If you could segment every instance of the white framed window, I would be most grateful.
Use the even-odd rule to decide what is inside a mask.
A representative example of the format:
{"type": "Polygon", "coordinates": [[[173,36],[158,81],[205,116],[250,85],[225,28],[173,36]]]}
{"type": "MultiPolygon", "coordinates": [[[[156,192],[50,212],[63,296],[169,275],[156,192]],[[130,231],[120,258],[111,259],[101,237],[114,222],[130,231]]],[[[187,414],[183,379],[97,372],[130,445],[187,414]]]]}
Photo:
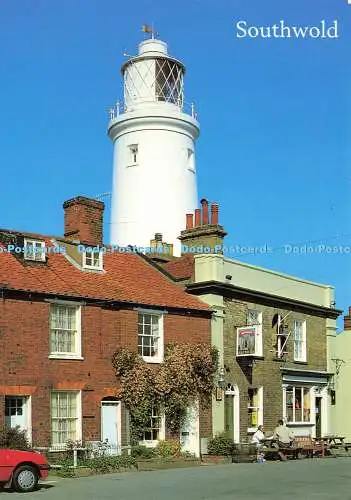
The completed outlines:
{"type": "Polygon", "coordinates": [[[45,262],[46,258],[45,249],[45,242],[43,241],[25,239],[24,242],[24,259],[27,260],[45,262]]]}
{"type": "Polygon", "coordinates": [[[146,362],[155,363],[161,363],[163,360],[164,344],[163,319],[163,315],[159,313],[145,312],[138,312],[138,352],[146,362]]]}
{"type": "Polygon", "coordinates": [[[99,270],[103,270],[103,252],[101,251],[88,248],[83,253],[83,268],[99,270]]]}
{"type": "Polygon", "coordinates": [[[128,162],[128,166],[134,166],[138,164],[139,154],[139,149],[138,144],[132,144],[128,146],[129,156],[128,162]]]}
{"type": "Polygon", "coordinates": [[[283,401],[285,401],[285,417],[288,423],[301,423],[305,422],[310,423],[311,421],[311,387],[305,386],[299,386],[291,385],[283,388],[284,392],[283,397],[283,401]]]}
{"type": "Polygon", "coordinates": [[[81,359],[81,307],[76,305],[53,303],[50,306],[50,358],[77,359],[81,359]]]}
{"type": "Polygon", "coordinates": [[[295,320],[294,323],[294,361],[300,361],[305,362],[307,361],[306,342],[306,321],[300,320],[295,320]]]}
{"type": "Polygon", "coordinates": [[[187,149],[187,159],[188,169],[192,171],[193,172],[195,172],[195,162],[194,151],[191,149],[187,149]]]}
{"type": "Polygon", "coordinates": [[[263,386],[258,388],[249,388],[248,391],[248,432],[255,432],[258,426],[263,424],[263,386]]]}
{"type": "Polygon", "coordinates": [[[81,391],[51,391],[51,442],[52,448],[63,446],[69,441],[80,441],[82,434],[82,423],[81,400],[81,391]]]}
{"type": "Polygon", "coordinates": [[[262,312],[258,311],[254,309],[248,309],[247,314],[247,326],[243,327],[237,328],[237,356],[262,356],[263,351],[262,338],[262,312]]]}
{"type": "Polygon", "coordinates": [[[148,446],[156,446],[159,441],[165,439],[165,416],[161,409],[157,407],[153,407],[149,419],[149,424],[148,428],[144,431],[142,439],[141,444],[148,446]]]}

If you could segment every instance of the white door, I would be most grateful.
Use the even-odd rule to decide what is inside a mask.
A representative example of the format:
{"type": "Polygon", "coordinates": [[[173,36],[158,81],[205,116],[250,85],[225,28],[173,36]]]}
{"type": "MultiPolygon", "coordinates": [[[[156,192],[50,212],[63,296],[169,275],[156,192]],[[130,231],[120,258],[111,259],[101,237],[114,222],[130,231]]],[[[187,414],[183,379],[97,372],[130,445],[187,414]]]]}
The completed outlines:
{"type": "Polygon", "coordinates": [[[107,444],[106,453],[113,455],[121,455],[121,443],[120,439],[121,433],[120,434],[121,426],[121,413],[120,402],[114,401],[101,401],[101,440],[107,444]]]}
{"type": "Polygon", "coordinates": [[[200,456],[200,450],[199,427],[199,420],[198,405],[195,405],[187,409],[187,414],[186,419],[181,429],[180,436],[181,452],[187,452],[196,456],[200,456]]]}
{"type": "Polygon", "coordinates": [[[5,396],[5,426],[8,428],[13,428],[19,426],[22,430],[26,430],[28,433],[28,427],[27,402],[27,398],[22,396],[5,396]]]}

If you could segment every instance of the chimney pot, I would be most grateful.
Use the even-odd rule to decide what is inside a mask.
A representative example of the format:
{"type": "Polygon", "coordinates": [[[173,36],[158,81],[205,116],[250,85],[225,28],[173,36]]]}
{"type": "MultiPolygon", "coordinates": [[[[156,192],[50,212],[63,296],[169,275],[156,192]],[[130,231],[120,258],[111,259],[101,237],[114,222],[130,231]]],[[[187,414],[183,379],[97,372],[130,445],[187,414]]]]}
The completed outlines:
{"type": "Polygon", "coordinates": [[[195,209],[195,222],[194,227],[198,227],[201,226],[201,210],[199,209],[195,209]]]}
{"type": "Polygon", "coordinates": [[[202,210],[202,224],[205,225],[209,224],[209,213],[208,200],[204,199],[201,200],[202,210]]]}
{"type": "Polygon", "coordinates": [[[211,224],[213,224],[218,225],[219,217],[218,218],[219,207],[217,203],[215,202],[213,202],[211,206],[211,224]]]}
{"type": "Polygon", "coordinates": [[[344,330],[351,330],[351,306],[349,309],[349,314],[344,316],[344,330]]]}
{"type": "Polygon", "coordinates": [[[186,214],[186,229],[190,229],[193,228],[193,221],[194,217],[193,214],[186,214]]]}

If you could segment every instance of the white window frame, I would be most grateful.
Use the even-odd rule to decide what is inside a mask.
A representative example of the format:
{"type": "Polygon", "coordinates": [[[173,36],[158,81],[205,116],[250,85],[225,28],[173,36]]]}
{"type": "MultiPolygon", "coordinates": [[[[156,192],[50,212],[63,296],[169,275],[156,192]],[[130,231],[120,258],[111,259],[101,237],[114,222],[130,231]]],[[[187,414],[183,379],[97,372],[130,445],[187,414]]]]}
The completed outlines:
{"type": "Polygon", "coordinates": [[[82,442],[82,395],[81,391],[71,390],[52,390],[50,393],[50,443],[51,441],[50,451],[60,451],[65,449],[68,440],[72,439],[70,438],[64,442],[54,442],[53,420],[66,420],[70,419],[75,420],[75,425],[76,429],[74,438],[72,440],[76,442],[82,442]],[[74,394],[76,398],[76,416],[64,417],[61,418],[52,416],[53,412],[52,398],[54,394],[62,394],[60,395],[74,394]]]}
{"type": "Polygon", "coordinates": [[[263,356],[263,346],[262,323],[262,312],[258,310],[254,309],[248,309],[247,314],[247,325],[244,327],[237,328],[236,351],[236,357],[263,356]],[[255,339],[254,341],[255,343],[254,353],[239,353],[239,338],[245,331],[252,332],[251,335],[254,335],[255,339]],[[256,315],[256,320],[251,320],[250,315],[256,315]]]}
{"type": "MultiPolygon", "coordinates": [[[[165,440],[165,415],[164,411],[161,410],[163,409],[159,409],[158,417],[160,420],[160,425],[158,435],[158,439],[154,440],[149,440],[145,439],[145,433],[143,437],[143,439],[138,444],[143,445],[149,447],[153,447],[157,446],[158,442],[164,440],[165,440]]],[[[152,426],[152,417],[150,417],[150,422],[152,426]]],[[[152,410],[152,415],[154,415],[154,407],[152,410]]],[[[149,428],[152,429],[152,427],[149,428]]]]}
{"type": "Polygon", "coordinates": [[[187,159],[188,169],[193,172],[195,172],[195,154],[193,149],[188,148],[187,151],[187,159]]]}
{"type": "Polygon", "coordinates": [[[299,424],[308,425],[313,424],[312,416],[313,406],[314,405],[313,400],[314,394],[311,386],[301,385],[292,383],[291,384],[283,386],[283,415],[285,419],[288,424],[299,424]],[[309,410],[309,420],[296,420],[296,395],[296,389],[301,390],[301,406],[298,410],[303,416],[305,411],[304,405],[305,401],[305,396],[308,392],[309,396],[309,401],[310,401],[308,410],[309,410]],[[287,391],[291,387],[293,390],[292,397],[294,402],[292,404],[293,416],[293,420],[288,420],[288,414],[287,407],[288,403],[287,398],[287,391]]]}
{"type": "Polygon", "coordinates": [[[128,167],[129,166],[136,166],[138,165],[139,153],[139,145],[135,143],[136,144],[132,144],[128,145],[129,155],[128,167]]]}
{"type": "Polygon", "coordinates": [[[50,302],[49,329],[49,359],[76,359],[83,360],[82,354],[81,321],[81,305],[73,304],[69,302],[50,302]],[[54,307],[62,307],[74,309],[76,315],[75,322],[75,326],[74,351],[70,352],[60,351],[52,351],[52,339],[51,337],[53,328],[52,327],[52,315],[54,307]]]}
{"type": "Polygon", "coordinates": [[[294,361],[305,362],[307,361],[307,356],[306,335],[306,320],[300,320],[296,319],[294,322],[294,361]],[[301,335],[301,337],[297,339],[297,334],[301,335]],[[298,325],[301,325],[301,330],[298,329],[298,325]]]}
{"type": "Polygon", "coordinates": [[[91,248],[87,249],[83,252],[83,268],[87,269],[98,270],[103,270],[103,252],[99,250],[100,251],[95,251],[93,250],[95,249],[91,248]],[[88,258],[91,262],[93,263],[87,263],[88,258]],[[94,262],[94,256],[97,261],[98,262],[94,262]]]}
{"type": "MultiPolygon", "coordinates": [[[[141,353],[140,354],[145,362],[152,363],[162,363],[164,356],[164,314],[150,310],[139,310],[137,320],[137,337],[138,353],[140,345],[139,340],[140,336],[139,331],[139,327],[142,323],[140,321],[141,316],[150,315],[158,318],[158,328],[157,337],[153,337],[156,339],[156,354],[153,356],[146,356],[141,353]]],[[[143,335],[146,337],[148,335],[143,335]]]]}
{"type": "Polygon", "coordinates": [[[41,262],[45,262],[46,260],[45,246],[45,242],[43,241],[31,239],[24,239],[24,259],[27,260],[41,262]],[[30,251],[26,249],[31,247],[33,247],[33,251],[30,251]],[[37,248],[41,248],[38,252],[37,248]]]}
{"type": "Polygon", "coordinates": [[[249,415],[249,409],[253,410],[257,412],[257,425],[252,427],[248,426],[248,433],[256,432],[257,429],[259,425],[263,425],[263,386],[256,388],[249,388],[248,391],[251,390],[257,390],[258,406],[250,406],[249,402],[248,404],[248,417],[249,415]]]}

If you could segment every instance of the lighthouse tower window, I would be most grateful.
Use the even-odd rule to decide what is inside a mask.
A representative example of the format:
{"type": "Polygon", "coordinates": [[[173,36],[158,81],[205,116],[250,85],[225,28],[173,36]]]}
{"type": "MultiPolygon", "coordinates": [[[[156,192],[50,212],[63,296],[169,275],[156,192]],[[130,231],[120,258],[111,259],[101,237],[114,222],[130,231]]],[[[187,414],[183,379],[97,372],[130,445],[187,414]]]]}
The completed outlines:
{"type": "Polygon", "coordinates": [[[188,149],[187,152],[188,165],[188,169],[193,172],[195,172],[194,152],[194,151],[190,149],[188,149]]]}
{"type": "Polygon", "coordinates": [[[181,104],[182,82],[182,69],[175,63],[166,59],[156,59],[156,100],[168,102],[179,105],[181,104]]]}
{"type": "Polygon", "coordinates": [[[133,166],[137,165],[138,161],[138,146],[137,144],[133,144],[128,146],[129,150],[129,157],[128,166],[133,166]]]}

